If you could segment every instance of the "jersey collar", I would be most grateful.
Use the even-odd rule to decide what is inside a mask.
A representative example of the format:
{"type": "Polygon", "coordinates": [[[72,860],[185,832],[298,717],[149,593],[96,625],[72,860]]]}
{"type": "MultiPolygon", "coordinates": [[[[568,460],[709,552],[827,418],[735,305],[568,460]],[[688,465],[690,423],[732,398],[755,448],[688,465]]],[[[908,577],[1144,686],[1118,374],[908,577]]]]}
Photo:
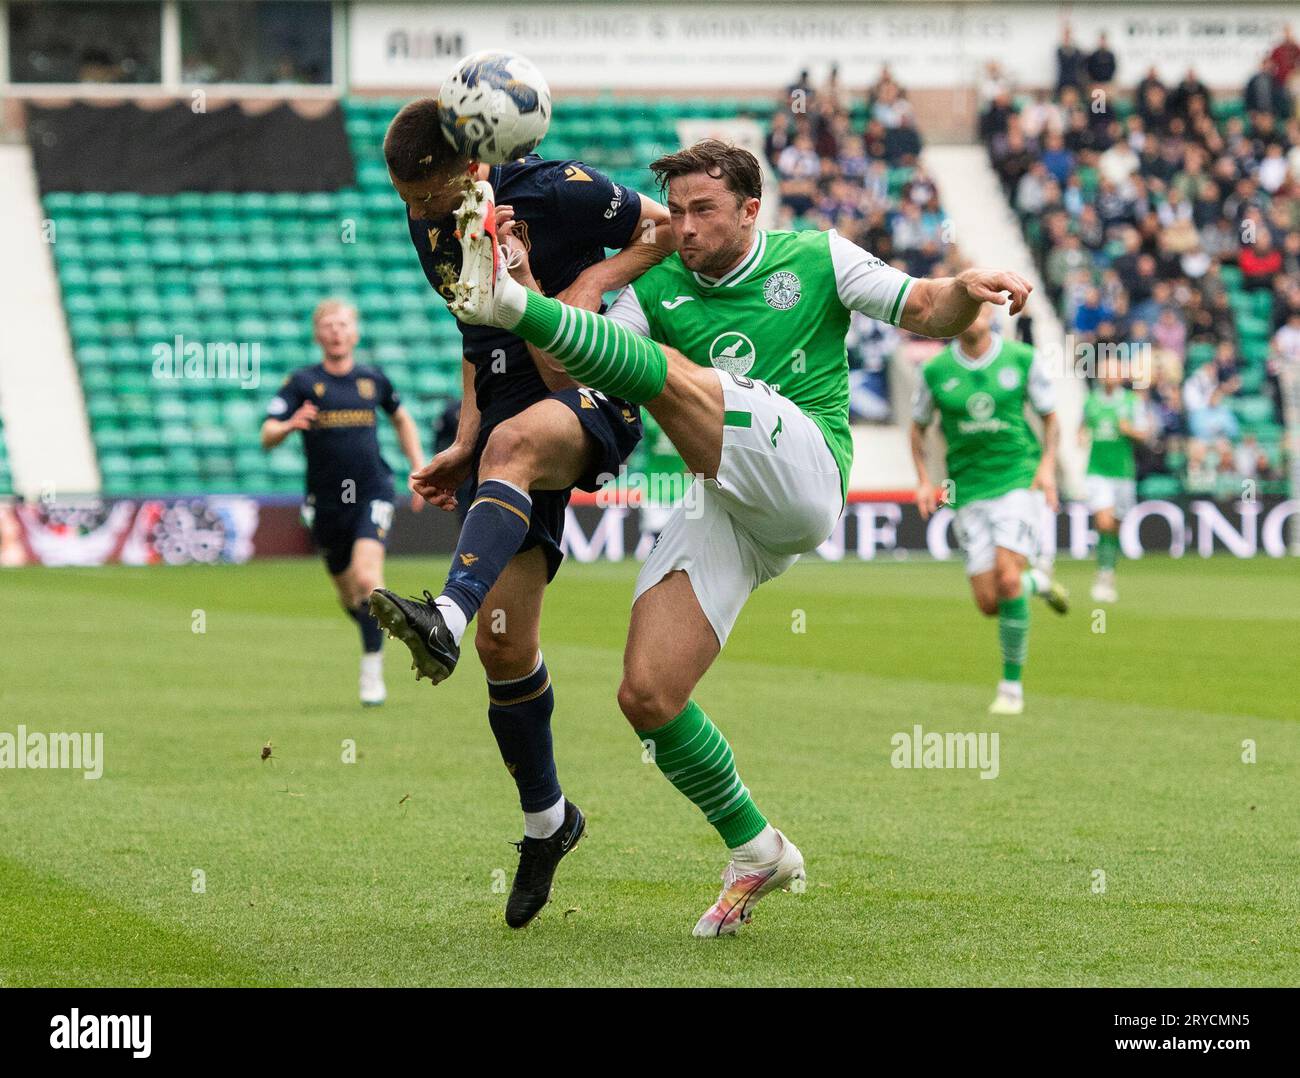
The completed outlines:
{"type": "Polygon", "coordinates": [[[695,281],[703,288],[734,287],[748,277],[761,263],[765,252],[766,240],[766,231],[758,230],[746,255],[735,267],[719,278],[714,278],[692,271],[695,281]]]}
{"type": "Polygon", "coordinates": [[[970,357],[963,350],[959,341],[954,340],[953,345],[954,356],[961,365],[971,370],[981,369],[989,365],[996,357],[1000,351],[1002,343],[1002,338],[998,333],[992,333],[989,347],[984,354],[978,357],[970,357]]]}

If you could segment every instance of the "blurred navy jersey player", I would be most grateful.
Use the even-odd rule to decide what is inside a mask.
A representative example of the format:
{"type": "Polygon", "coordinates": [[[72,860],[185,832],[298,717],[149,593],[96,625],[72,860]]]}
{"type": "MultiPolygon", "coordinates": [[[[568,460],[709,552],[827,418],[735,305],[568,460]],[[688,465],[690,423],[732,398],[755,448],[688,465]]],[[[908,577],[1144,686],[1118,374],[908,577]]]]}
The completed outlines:
{"type": "MultiPolygon", "coordinates": [[[[383,676],[381,629],[369,611],[367,601],[372,589],[382,586],[384,552],[394,513],[394,488],[391,470],[381,455],[376,429],[377,413],[381,409],[395,425],[403,452],[415,468],[423,459],[416,425],[386,376],[377,367],[356,364],[353,355],[359,336],[356,309],[336,299],[320,303],[313,317],[314,335],[322,350],[322,363],[293,371],[269,404],[261,435],[263,448],[271,449],[295,431],[301,431],[307,462],[305,516],[346,613],[359,624],[362,640],[360,694],[363,705],[383,704],[386,694],[383,676]]],[[[413,508],[422,508],[423,500],[414,497],[413,508]]]]}
{"type": "MultiPolygon", "coordinates": [[[[410,646],[419,673],[438,683],[455,669],[466,625],[478,615],[475,646],[488,680],[489,722],[519,794],[525,823],[519,866],[505,912],[508,925],[521,928],[547,902],[556,865],[584,833],[583,813],[562,795],[553,754],[550,723],[555,698],[538,639],[544,589],[559,568],[566,505],[572,489],[594,490],[616,474],[642,434],[638,408],[577,385],[558,365],[510,332],[462,324],[464,393],[456,440],[410,477],[413,490],[444,511],[457,508],[456,491],[467,479],[474,493],[442,592],[411,601],[379,588],[371,608],[383,625],[410,646]]],[[[385,139],[385,155],[394,186],[406,205],[409,232],[431,286],[446,300],[460,273],[463,207],[496,199],[486,227],[503,237],[512,234],[529,250],[529,264],[542,290],[588,310],[600,310],[604,293],[624,286],[671,251],[666,209],[576,161],[546,161],[534,155],[493,167],[458,156],[439,131],[435,99],[409,103],[394,120],[385,139]]]]}

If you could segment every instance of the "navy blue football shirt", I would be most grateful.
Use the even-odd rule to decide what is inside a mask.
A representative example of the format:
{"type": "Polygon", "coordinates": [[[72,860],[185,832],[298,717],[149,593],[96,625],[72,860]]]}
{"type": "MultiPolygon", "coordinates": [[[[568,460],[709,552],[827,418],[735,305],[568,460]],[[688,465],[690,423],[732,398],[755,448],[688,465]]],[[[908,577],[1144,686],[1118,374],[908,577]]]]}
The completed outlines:
{"type": "Polygon", "coordinates": [[[342,501],[346,479],[354,482],[355,505],[373,499],[393,501],[393,474],[381,454],[376,430],[377,408],[392,416],[402,404],[389,379],[374,365],[355,365],[347,375],[332,375],[319,364],[294,370],[268,405],[268,416],[280,420],[288,419],[308,399],[319,409],[312,427],[302,432],[307,464],[306,487],[318,508],[349,504],[342,501]]]}
{"type": "MultiPolygon", "coordinates": [[[[515,233],[528,251],[532,273],[545,294],[553,296],[568,287],[584,269],[606,258],[606,248],[621,249],[633,241],[640,218],[640,198],[587,164],[571,160],[551,161],[535,154],[491,168],[489,178],[497,204],[514,207],[515,233]]],[[[463,340],[463,356],[475,366],[475,394],[482,417],[480,445],[491,427],[549,394],[521,338],[495,327],[458,324],[463,340]]],[[[418,220],[407,216],[409,231],[428,281],[447,300],[448,288],[456,279],[460,258],[451,215],[441,220],[418,220]]]]}

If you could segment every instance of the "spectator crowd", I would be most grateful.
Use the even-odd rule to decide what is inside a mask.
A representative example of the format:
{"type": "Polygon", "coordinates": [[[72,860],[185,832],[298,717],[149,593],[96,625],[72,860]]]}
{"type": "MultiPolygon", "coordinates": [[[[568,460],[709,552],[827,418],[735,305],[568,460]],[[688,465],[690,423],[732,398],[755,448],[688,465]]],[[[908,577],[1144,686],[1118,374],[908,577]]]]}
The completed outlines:
{"type": "MultiPolygon", "coordinates": [[[[856,99],[841,87],[838,71],[833,67],[823,87],[814,86],[807,71],[801,72],[772,116],[765,146],[767,160],[779,182],[779,228],[834,230],[915,277],[953,272],[953,246],[945,238],[945,220],[936,186],[919,161],[922,145],[912,104],[886,65],[876,82],[856,99]]],[[[888,365],[902,338],[897,329],[854,313],[846,343],[850,360],[851,410],[855,420],[890,422],[888,365]]]]}
{"type": "Polygon", "coordinates": [[[1283,367],[1300,370],[1300,127],[1294,90],[1300,78],[1300,50],[1289,29],[1235,98],[1216,102],[1193,68],[1170,86],[1152,67],[1127,95],[1116,85],[1117,61],[1103,33],[1091,53],[1078,47],[1067,28],[1058,49],[1055,90],[1019,96],[1004,70],[991,63],[981,81],[980,132],[1005,193],[1020,218],[1051,297],[1076,343],[1150,359],[1137,386],[1150,408],[1153,437],[1139,455],[1142,475],[1173,474],[1187,491],[1228,493],[1243,480],[1280,480],[1283,367]]]}

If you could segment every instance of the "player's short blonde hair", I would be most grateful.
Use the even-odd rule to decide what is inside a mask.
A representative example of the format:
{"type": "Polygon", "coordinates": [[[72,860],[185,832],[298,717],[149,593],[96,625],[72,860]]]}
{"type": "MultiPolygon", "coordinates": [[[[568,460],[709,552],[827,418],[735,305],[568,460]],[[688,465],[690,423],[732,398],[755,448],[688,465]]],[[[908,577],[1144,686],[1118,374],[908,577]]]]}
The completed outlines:
{"type": "Polygon", "coordinates": [[[359,321],[359,314],[355,305],[347,300],[337,297],[332,297],[322,300],[316,307],[312,316],[312,323],[313,327],[317,326],[323,317],[337,310],[345,310],[350,311],[354,322],[359,321]]]}

